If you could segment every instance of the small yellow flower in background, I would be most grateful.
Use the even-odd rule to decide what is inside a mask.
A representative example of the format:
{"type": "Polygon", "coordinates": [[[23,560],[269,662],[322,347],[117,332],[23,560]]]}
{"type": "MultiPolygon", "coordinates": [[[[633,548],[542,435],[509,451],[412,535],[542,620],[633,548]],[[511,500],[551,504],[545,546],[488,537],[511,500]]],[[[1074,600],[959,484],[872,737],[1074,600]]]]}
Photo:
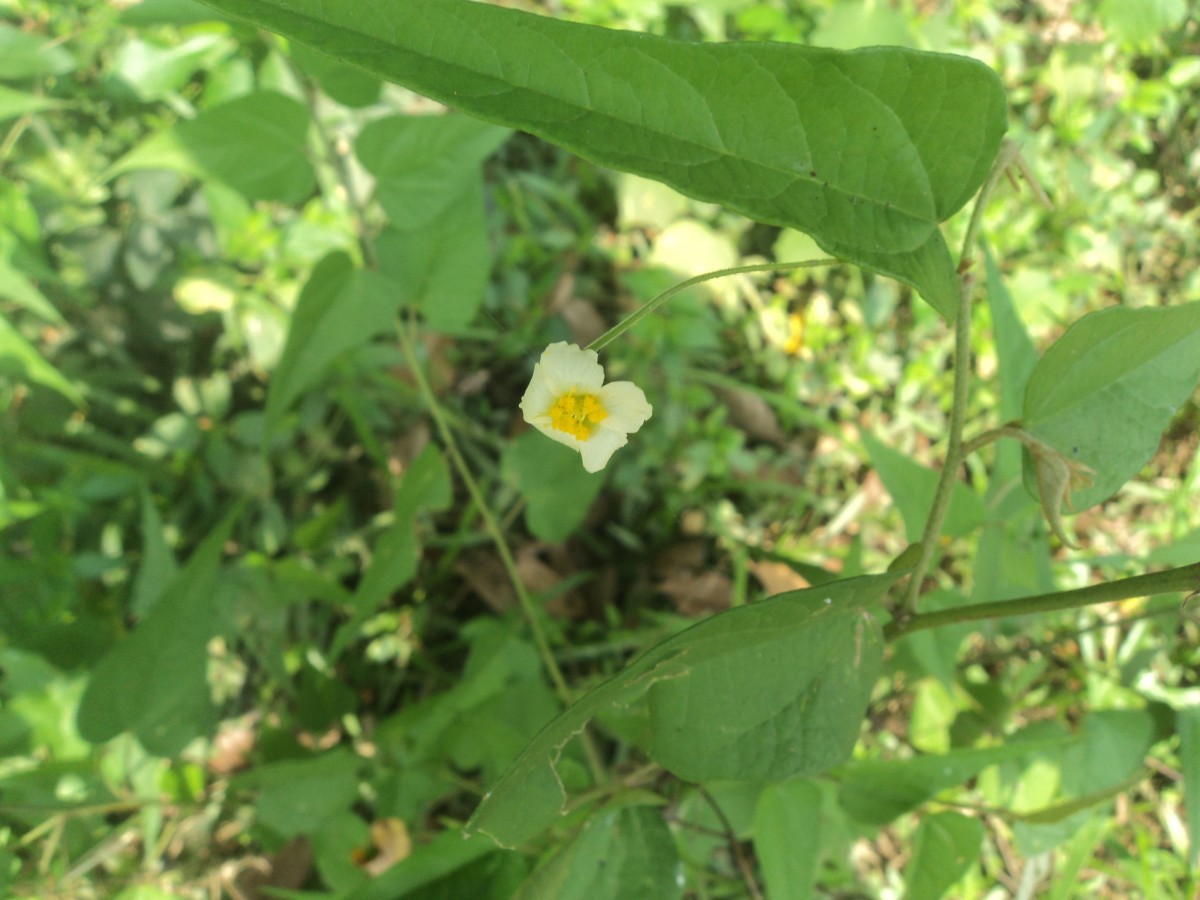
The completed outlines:
{"type": "Polygon", "coordinates": [[[627,443],[627,435],[637,431],[653,412],[642,390],[629,381],[604,384],[604,369],[598,362],[598,353],[563,342],[559,342],[546,347],[520,403],[525,420],[550,438],[580,452],[585,470],[595,473],[603,468],[616,450],[627,443]]]}

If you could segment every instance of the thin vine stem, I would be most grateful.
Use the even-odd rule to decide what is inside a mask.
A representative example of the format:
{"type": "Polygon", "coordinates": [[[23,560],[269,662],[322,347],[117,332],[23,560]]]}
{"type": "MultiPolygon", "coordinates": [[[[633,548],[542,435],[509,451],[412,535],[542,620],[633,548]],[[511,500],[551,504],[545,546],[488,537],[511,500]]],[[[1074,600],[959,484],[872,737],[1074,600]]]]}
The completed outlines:
{"type": "Polygon", "coordinates": [[[626,318],[587,345],[585,349],[598,351],[625,332],[653,313],[673,296],[695,285],[728,276],[761,272],[783,272],[823,266],[839,264],[843,261],[833,258],[825,258],[811,261],[780,263],[774,262],[739,266],[707,272],[682,281],[667,289],[640,307],[626,318]]]}
{"type": "MultiPolygon", "coordinates": [[[[424,373],[412,339],[402,322],[397,324],[398,338],[423,401],[430,412],[446,450],[480,515],[516,594],[521,612],[532,634],[544,667],[562,703],[568,707],[573,701],[572,693],[553,653],[539,618],[537,609],[523,582],[506,539],[458,445],[455,435],[424,373]]],[[[597,783],[603,784],[607,779],[606,772],[594,743],[586,731],[579,735],[589,766],[597,783]]]]}
{"type": "Polygon", "coordinates": [[[1009,437],[1023,441],[1027,437],[1020,426],[1009,424],[985,431],[963,444],[962,455],[964,459],[991,444],[1005,437],[1009,437]]]}
{"type": "Polygon", "coordinates": [[[1138,597],[1180,592],[1200,592],[1200,562],[1190,565],[1072,590],[1055,592],[1011,600],[957,607],[894,620],[884,630],[885,640],[892,641],[910,633],[961,623],[1059,611],[1138,597]]]}
{"type": "Polygon", "coordinates": [[[423,402],[429,410],[451,461],[467,489],[481,517],[515,591],[519,605],[533,635],[544,665],[563,704],[569,704],[572,699],[571,692],[552,652],[537,615],[536,608],[524,585],[504,535],[491,511],[471,470],[461,452],[452,429],[423,371],[412,340],[403,324],[397,326],[398,337],[423,402]]]}
{"type": "Polygon", "coordinates": [[[958,269],[960,276],[959,302],[955,322],[955,340],[953,362],[954,376],[946,455],[935,492],[933,504],[922,534],[920,555],[903,595],[894,611],[895,618],[902,620],[913,615],[927,574],[935,558],[938,539],[948,511],[959,467],[964,457],[963,433],[970,385],[971,365],[970,339],[972,303],[975,285],[974,256],[984,211],[995,187],[1009,165],[1019,153],[1016,143],[1005,142],[977,198],[963,243],[958,269]]]}

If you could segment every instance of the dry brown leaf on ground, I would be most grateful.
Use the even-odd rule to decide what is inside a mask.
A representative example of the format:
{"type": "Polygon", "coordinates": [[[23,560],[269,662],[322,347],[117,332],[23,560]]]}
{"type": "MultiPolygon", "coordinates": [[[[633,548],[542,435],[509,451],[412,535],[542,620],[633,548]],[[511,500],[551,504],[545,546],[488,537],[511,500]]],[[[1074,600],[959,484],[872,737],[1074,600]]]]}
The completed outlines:
{"type": "Polygon", "coordinates": [[[786,441],[775,412],[761,396],[748,390],[725,388],[717,388],[714,392],[729,411],[730,422],[751,438],[779,446],[786,441]]]}
{"type": "Polygon", "coordinates": [[[269,897],[277,896],[276,890],[292,891],[301,889],[312,875],[314,860],[312,847],[307,837],[299,836],[290,841],[271,857],[265,871],[261,866],[243,867],[237,876],[232,893],[247,900],[264,900],[269,897]]]}
{"type": "Polygon", "coordinates": [[[408,858],[412,851],[412,840],[406,825],[402,820],[393,817],[373,821],[370,826],[370,833],[375,855],[363,864],[362,868],[374,876],[378,876],[394,865],[408,858]]]}
{"type": "Polygon", "coordinates": [[[712,571],[698,573],[680,570],[660,582],[658,586],[659,590],[668,597],[682,615],[696,617],[724,610],[730,607],[733,594],[733,584],[731,579],[723,573],[712,571]]]}
{"type": "Polygon", "coordinates": [[[802,576],[785,563],[766,560],[748,560],[747,567],[753,576],[759,581],[768,596],[809,587],[809,582],[802,576]]]}
{"type": "MultiPolygon", "coordinates": [[[[517,605],[517,597],[504,565],[494,550],[476,549],[463,554],[456,563],[455,570],[491,609],[504,613],[517,605]]],[[[553,565],[549,545],[539,542],[532,542],[517,549],[515,560],[518,577],[526,591],[533,595],[552,593],[569,573],[553,565]]],[[[562,617],[575,617],[583,612],[585,605],[578,593],[572,590],[553,596],[546,604],[546,610],[550,615],[562,617]]]]}

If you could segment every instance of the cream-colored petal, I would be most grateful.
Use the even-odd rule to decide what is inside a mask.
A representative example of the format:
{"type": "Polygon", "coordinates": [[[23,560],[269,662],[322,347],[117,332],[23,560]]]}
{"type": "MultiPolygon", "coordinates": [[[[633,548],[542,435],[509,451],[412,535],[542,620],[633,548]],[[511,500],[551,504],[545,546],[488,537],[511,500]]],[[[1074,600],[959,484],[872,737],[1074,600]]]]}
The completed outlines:
{"type": "Polygon", "coordinates": [[[597,392],[604,382],[604,371],[598,360],[596,351],[586,350],[565,342],[556,342],[544,350],[535,373],[540,369],[546,384],[553,394],[558,395],[572,391],[597,392]]]}
{"type": "Polygon", "coordinates": [[[535,417],[544,417],[548,420],[548,411],[557,398],[547,383],[542,366],[537,364],[530,382],[520,402],[520,406],[525,420],[531,424],[536,424],[535,417]]]}
{"type": "Polygon", "coordinates": [[[540,432],[553,440],[581,453],[586,443],[565,432],[560,431],[551,426],[549,416],[531,422],[540,432]]]}
{"type": "Polygon", "coordinates": [[[581,442],[580,450],[584,467],[589,472],[595,473],[603,469],[615,451],[626,444],[627,440],[624,434],[609,430],[599,429],[585,442],[581,442]]]}
{"type": "Polygon", "coordinates": [[[625,381],[605,385],[599,392],[600,400],[609,416],[601,424],[602,429],[626,433],[636,432],[652,414],[652,407],[648,402],[643,391],[631,382],[625,381]]]}

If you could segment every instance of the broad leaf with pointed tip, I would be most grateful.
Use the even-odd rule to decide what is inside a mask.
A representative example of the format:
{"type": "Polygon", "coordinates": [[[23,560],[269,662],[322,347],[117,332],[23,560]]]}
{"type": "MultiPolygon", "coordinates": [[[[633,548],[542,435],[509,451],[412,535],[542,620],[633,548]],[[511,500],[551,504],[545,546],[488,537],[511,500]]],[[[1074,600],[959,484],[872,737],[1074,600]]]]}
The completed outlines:
{"type": "Polygon", "coordinates": [[[566,795],[555,765],[565,745],[599,713],[646,699],[650,712],[650,755],[672,773],[693,781],[721,779],[776,779],[821,772],[844,761],[853,749],[882,660],[882,639],[876,618],[864,608],[876,602],[905,572],[855,578],[790,593],[715,615],[657,645],[611,679],[586,694],[538,734],[507,771],[477,809],[467,828],[487,833],[504,846],[515,846],[535,837],[563,814],[566,795]]]}
{"type": "Polygon", "coordinates": [[[480,118],[533,133],[603,165],[659,180],[693,197],[719,203],[755,219],[807,231],[829,253],[913,284],[945,317],[954,314],[954,268],[937,225],[962,207],[981,185],[996,155],[1005,126],[1005,97],[996,73],[970,58],[887,47],[845,51],[778,43],[697,43],[594,27],[465,0],[376,0],[370,4],[293,0],[205,0],[210,6],[284,35],[480,118]]]}
{"type": "MultiPolygon", "coordinates": [[[[1026,431],[1070,460],[1092,469],[1091,483],[1069,493],[1071,511],[1081,511],[1108,498],[1152,459],[1164,430],[1200,381],[1200,301],[1170,307],[1133,309],[1119,306],[1091,314],[1075,322],[1047,351],[1034,368],[1026,389],[1022,424],[1026,431]]],[[[1026,485],[1034,496],[1032,463],[1026,453],[1026,485]]]]}

